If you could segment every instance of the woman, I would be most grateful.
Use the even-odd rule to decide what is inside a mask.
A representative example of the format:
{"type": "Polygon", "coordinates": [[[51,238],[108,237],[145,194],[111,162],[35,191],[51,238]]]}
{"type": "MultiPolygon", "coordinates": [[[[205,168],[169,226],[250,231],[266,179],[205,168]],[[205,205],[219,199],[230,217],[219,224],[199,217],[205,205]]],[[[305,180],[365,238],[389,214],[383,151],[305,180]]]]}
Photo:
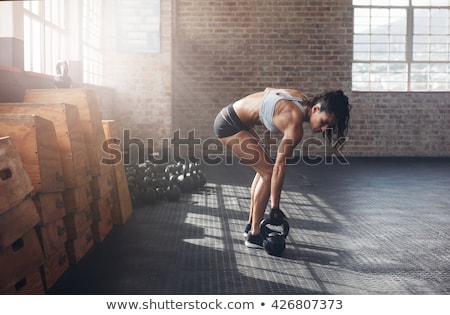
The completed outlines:
{"type": "Polygon", "coordinates": [[[246,239],[245,245],[250,248],[263,248],[263,239],[260,233],[260,223],[263,219],[266,208],[270,198],[271,205],[270,218],[278,221],[286,216],[280,209],[280,199],[285,173],[287,158],[291,157],[296,146],[301,141],[303,134],[303,122],[308,122],[313,132],[320,132],[327,133],[329,137],[342,137],[347,132],[350,108],[347,96],[340,90],[328,92],[315,97],[310,102],[303,93],[293,89],[280,89],[266,88],[264,92],[258,92],[247,96],[229,105],[221,110],[215,119],[214,128],[216,135],[224,145],[230,148],[235,156],[255,170],[256,174],[251,186],[251,199],[249,220],[245,230],[246,239]],[[282,137],[278,148],[275,163],[259,143],[259,137],[253,129],[253,126],[263,124],[270,132],[281,133],[282,137]]]}

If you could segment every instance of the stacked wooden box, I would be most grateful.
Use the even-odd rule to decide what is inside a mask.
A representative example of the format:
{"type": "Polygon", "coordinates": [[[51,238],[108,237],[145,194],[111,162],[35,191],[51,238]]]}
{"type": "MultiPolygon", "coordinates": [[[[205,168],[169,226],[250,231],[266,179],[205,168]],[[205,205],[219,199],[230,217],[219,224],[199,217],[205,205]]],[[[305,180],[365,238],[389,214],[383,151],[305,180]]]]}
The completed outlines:
{"type": "Polygon", "coordinates": [[[0,294],[41,294],[45,292],[39,268],[44,264],[44,256],[35,228],[39,221],[39,215],[31,198],[34,192],[34,188],[13,142],[10,137],[0,137],[0,294]]]}
{"type": "MultiPolygon", "coordinates": [[[[81,257],[76,253],[82,253],[87,245],[93,240],[99,242],[103,240],[113,227],[111,213],[112,204],[111,197],[112,182],[109,165],[102,163],[105,153],[102,146],[105,139],[101,118],[101,114],[99,109],[95,92],[92,90],[82,88],[78,89],[43,89],[27,90],[25,94],[25,102],[67,103],[75,105],[79,111],[80,119],[80,124],[84,138],[88,155],[91,178],[90,184],[90,188],[92,195],[90,202],[91,218],[91,224],[84,235],[77,235],[76,239],[69,240],[67,243],[67,249],[70,254],[72,263],[76,263],[81,257]]],[[[81,223],[81,217],[79,222],[75,222],[75,226],[80,226],[85,224],[90,219],[86,218],[85,223],[81,223]]],[[[81,198],[82,192],[80,195],[73,196],[81,198]]]]}
{"type": "MultiPolygon", "coordinates": [[[[74,261],[73,257],[67,255],[64,243],[56,242],[58,240],[76,239],[90,226],[92,219],[90,208],[91,197],[89,165],[86,146],[81,128],[78,110],[75,105],[60,103],[50,104],[28,103],[0,103],[0,114],[12,113],[17,114],[36,114],[51,121],[54,125],[62,167],[65,188],[63,192],[53,193],[37,193],[34,199],[35,204],[39,211],[41,217],[41,221],[38,231],[42,240],[51,239],[54,244],[43,242],[46,261],[42,269],[43,279],[48,290],[64,272],[68,268],[69,262],[68,258],[74,261]],[[85,224],[74,224],[80,222],[85,224]]],[[[83,252],[80,257],[91,247],[93,242],[89,241],[83,252]]]]}
{"type": "Polygon", "coordinates": [[[124,224],[132,212],[132,208],[122,160],[112,166],[108,161],[111,151],[106,142],[105,132],[110,137],[119,138],[114,121],[102,121],[94,91],[85,89],[27,90],[23,103],[0,103],[0,138],[0,159],[0,293],[45,293],[69,267],[69,263],[75,264],[92,248],[95,241],[101,242],[112,229],[114,224],[124,224]]]}
{"type": "MultiPolygon", "coordinates": [[[[44,118],[35,114],[29,114],[22,112],[16,115],[13,110],[6,114],[0,113],[0,136],[9,136],[15,145],[27,173],[30,177],[35,193],[33,202],[39,214],[39,223],[36,228],[37,234],[44,253],[45,261],[42,267],[42,271],[44,278],[44,285],[48,289],[68,267],[67,259],[64,246],[67,239],[67,235],[64,220],[65,211],[62,196],[65,189],[63,169],[59,152],[59,145],[53,121],[44,118]],[[52,268],[53,274],[45,273],[49,263],[53,265],[55,261],[62,261],[58,265],[59,269],[52,268]]],[[[10,106],[0,107],[6,110],[10,106]]]]}
{"type": "Polygon", "coordinates": [[[114,120],[103,120],[103,127],[107,141],[106,152],[111,155],[108,160],[111,162],[111,169],[110,169],[113,185],[111,197],[112,201],[112,209],[111,209],[113,224],[118,225],[124,224],[127,221],[133,210],[127,182],[123,160],[119,143],[117,140],[121,139],[116,124],[114,120]]]}

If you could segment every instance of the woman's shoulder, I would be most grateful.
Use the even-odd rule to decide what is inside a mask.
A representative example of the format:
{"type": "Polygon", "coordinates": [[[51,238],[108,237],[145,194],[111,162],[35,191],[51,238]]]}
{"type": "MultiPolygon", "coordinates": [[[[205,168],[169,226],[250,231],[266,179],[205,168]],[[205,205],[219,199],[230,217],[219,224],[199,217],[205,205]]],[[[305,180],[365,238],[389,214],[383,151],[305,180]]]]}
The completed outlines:
{"type": "Polygon", "coordinates": [[[265,92],[276,91],[284,91],[288,92],[291,96],[298,98],[301,98],[308,99],[306,95],[302,92],[296,89],[290,88],[279,88],[267,87],[265,90],[265,92]]]}

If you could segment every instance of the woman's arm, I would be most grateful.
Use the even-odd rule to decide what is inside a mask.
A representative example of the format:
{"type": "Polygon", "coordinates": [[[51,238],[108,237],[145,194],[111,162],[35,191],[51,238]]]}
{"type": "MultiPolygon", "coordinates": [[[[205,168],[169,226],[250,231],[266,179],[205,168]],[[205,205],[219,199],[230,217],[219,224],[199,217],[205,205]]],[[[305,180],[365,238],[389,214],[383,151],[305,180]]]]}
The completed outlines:
{"type": "Polygon", "coordinates": [[[291,157],[297,144],[301,141],[303,134],[303,130],[301,126],[297,124],[297,126],[290,128],[292,130],[285,130],[284,135],[279,145],[276,160],[273,169],[272,177],[271,182],[271,208],[280,208],[280,198],[284,180],[286,167],[287,159],[291,157]]]}

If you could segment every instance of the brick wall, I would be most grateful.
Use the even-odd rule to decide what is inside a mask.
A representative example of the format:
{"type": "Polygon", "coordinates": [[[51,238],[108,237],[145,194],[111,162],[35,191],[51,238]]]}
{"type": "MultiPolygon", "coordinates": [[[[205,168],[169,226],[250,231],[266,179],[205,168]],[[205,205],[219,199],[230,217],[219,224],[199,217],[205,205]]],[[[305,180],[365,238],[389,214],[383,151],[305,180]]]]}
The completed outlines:
{"type": "Polygon", "coordinates": [[[171,137],[172,131],[172,122],[171,118],[172,108],[171,63],[172,45],[172,5],[171,1],[161,1],[161,49],[160,53],[123,52],[118,49],[117,40],[117,16],[115,12],[116,1],[107,1],[104,10],[105,17],[104,26],[104,41],[106,58],[105,81],[108,87],[114,88],[115,92],[114,105],[108,108],[109,115],[107,119],[115,119],[118,123],[120,129],[129,130],[131,138],[142,139],[146,145],[148,139],[155,139],[155,150],[158,150],[159,143],[158,139],[171,137]]]}
{"type": "MultiPolygon", "coordinates": [[[[353,12],[351,0],[328,1],[272,1],[264,0],[233,1],[177,0],[174,47],[174,126],[187,130],[194,128],[201,137],[209,137],[213,135],[211,128],[212,120],[219,109],[238,98],[268,86],[298,88],[310,96],[328,89],[342,89],[350,97],[352,104],[350,139],[343,152],[348,155],[367,156],[450,156],[450,142],[447,136],[450,125],[450,93],[351,93],[352,36],[353,12]]],[[[306,124],[304,140],[311,135],[306,124]]]]}
{"type": "MultiPolygon", "coordinates": [[[[450,156],[450,142],[446,136],[450,123],[450,93],[351,93],[352,34],[352,19],[353,13],[351,0],[310,1],[258,0],[236,1],[218,0],[162,0],[162,52],[156,55],[130,55],[115,53],[108,53],[108,63],[111,86],[117,89],[116,115],[125,127],[130,128],[135,135],[156,137],[171,137],[174,131],[179,129],[181,136],[186,136],[188,131],[195,130],[195,135],[204,139],[214,137],[212,129],[213,119],[220,108],[247,94],[263,89],[268,86],[297,88],[310,97],[327,89],[342,89],[350,97],[352,104],[350,139],[343,152],[347,155],[366,156],[450,156]]],[[[114,30],[110,29],[107,42],[114,42],[114,30]]],[[[305,124],[305,139],[311,136],[305,124]]]]}
{"type": "Polygon", "coordinates": [[[298,88],[310,95],[331,87],[349,90],[351,50],[347,49],[351,42],[352,10],[341,5],[343,1],[209,1],[177,1],[176,39],[174,41],[174,103],[176,110],[174,117],[175,124],[185,130],[194,127],[201,136],[211,136],[211,123],[220,107],[225,105],[249,93],[261,90],[268,86],[298,88]],[[199,106],[203,111],[193,111],[191,106],[199,106]]]}
{"type": "Polygon", "coordinates": [[[450,93],[353,93],[352,98],[354,109],[351,121],[350,140],[346,149],[349,155],[368,156],[450,156],[449,130],[450,126],[450,93]]]}

